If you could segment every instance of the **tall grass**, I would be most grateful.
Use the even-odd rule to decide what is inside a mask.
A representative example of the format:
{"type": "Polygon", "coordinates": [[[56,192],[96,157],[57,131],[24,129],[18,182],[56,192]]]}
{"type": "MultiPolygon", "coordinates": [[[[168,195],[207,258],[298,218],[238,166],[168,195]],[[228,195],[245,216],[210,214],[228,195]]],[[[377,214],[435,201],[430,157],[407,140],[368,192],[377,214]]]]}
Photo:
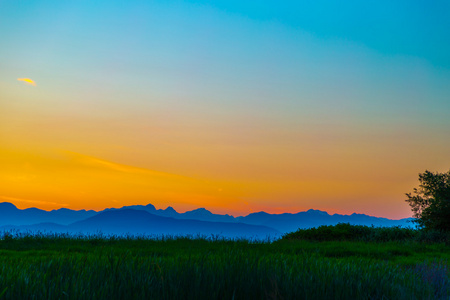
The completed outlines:
{"type": "Polygon", "coordinates": [[[415,252],[407,253],[398,250],[406,247],[402,243],[326,242],[314,242],[290,240],[283,240],[273,243],[258,243],[241,240],[236,241],[217,238],[196,238],[166,237],[155,239],[144,237],[84,236],[52,235],[19,235],[9,234],[0,241],[0,296],[4,299],[450,299],[448,256],[436,257],[436,253],[449,253],[446,245],[420,245],[416,252],[421,252],[421,256],[416,256],[415,252]],[[429,256],[435,256],[435,260],[425,260],[429,256]],[[405,264],[401,260],[405,257],[410,260],[405,264]]]}
{"type": "Polygon", "coordinates": [[[443,281],[427,280],[429,271],[420,267],[406,271],[386,263],[378,262],[368,262],[360,259],[344,260],[336,260],[303,255],[270,255],[256,256],[246,250],[230,250],[219,253],[203,253],[198,255],[152,256],[124,253],[117,254],[113,252],[77,255],[61,253],[54,257],[30,257],[26,259],[2,258],[0,289],[4,291],[3,298],[8,299],[32,298],[41,299],[105,299],[109,298],[126,299],[312,299],[446,299],[450,296],[448,286],[448,277],[441,277],[443,281]]]}

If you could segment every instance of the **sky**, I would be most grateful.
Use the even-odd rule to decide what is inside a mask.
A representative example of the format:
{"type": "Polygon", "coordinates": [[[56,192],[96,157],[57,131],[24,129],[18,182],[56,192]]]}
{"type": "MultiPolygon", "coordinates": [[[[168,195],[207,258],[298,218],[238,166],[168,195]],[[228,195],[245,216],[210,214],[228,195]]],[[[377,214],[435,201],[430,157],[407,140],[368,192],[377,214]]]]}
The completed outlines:
{"type": "Polygon", "coordinates": [[[158,1],[76,0],[58,1],[36,0],[0,0],[0,202],[12,202],[19,208],[36,207],[47,210],[61,208],[100,210],[109,207],[151,203],[158,208],[174,207],[179,212],[204,207],[215,213],[243,215],[262,210],[272,213],[297,212],[312,208],[340,214],[360,213],[396,219],[412,216],[405,195],[418,185],[418,174],[425,171],[444,172],[450,170],[450,3],[446,1],[233,1],[158,1]]]}

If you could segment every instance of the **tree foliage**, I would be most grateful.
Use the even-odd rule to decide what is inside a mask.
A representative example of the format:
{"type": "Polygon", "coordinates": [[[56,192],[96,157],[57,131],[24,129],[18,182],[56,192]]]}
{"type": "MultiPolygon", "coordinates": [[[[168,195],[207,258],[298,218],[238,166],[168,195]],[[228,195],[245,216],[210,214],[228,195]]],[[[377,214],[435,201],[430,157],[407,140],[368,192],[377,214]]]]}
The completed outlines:
{"type": "Polygon", "coordinates": [[[410,205],[419,226],[425,229],[444,231],[450,231],[450,171],[443,173],[438,172],[434,173],[427,170],[425,172],[419,174],[419,188],[414,188],[413,193],[408,193],[405,195],[409,198],[405,201],[410,205]]]}

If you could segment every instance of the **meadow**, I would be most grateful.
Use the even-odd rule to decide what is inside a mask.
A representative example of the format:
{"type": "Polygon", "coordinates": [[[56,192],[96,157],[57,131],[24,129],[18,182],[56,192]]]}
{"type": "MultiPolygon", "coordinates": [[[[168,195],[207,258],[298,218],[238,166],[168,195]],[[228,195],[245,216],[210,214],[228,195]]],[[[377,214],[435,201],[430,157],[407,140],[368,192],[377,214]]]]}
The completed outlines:
{"type": "Polygon", "coordinates": [[[450,299],[450,244],[447,238],[435,233],[424,233],[412,229],[390,228],[377,228],[342,224],[335,226],[323,226],[316,229],[300,230],[275,241],[228,240],[216,236],[208,237],[188,237],[104,236],[100,234],[91,236],[37,233],[25,234],[6,232],[0,236],[0,299],[7,299],[450,299]]]}

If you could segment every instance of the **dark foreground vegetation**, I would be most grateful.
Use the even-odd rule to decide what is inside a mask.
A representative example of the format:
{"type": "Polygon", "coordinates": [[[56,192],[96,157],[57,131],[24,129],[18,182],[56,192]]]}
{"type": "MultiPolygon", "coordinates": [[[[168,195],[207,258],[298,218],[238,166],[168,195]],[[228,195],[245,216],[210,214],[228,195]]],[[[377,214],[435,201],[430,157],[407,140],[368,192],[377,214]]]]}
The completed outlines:
{"type": "Polygon", "coordinates": [[[428,237],[420,231],[397,228],[377,228],[340,224],[336,226],[324,226],[317,229],[301,230],[274,242],[261,242],[242,240],[224,240],[216,237],[208,238],[156,238],[135,237],[73,236],[42,234],[19,234],[3,233],[0,237],[0,298],[5,299],[450,299],[450,246],[447,239],[436,233],[429,233],[428,237]]]}
{"type": "Polygon", "coordinates": [[[436,243],[444,243],[450,246],[450,232],[435,230],[417,230],[412,228],[390,227],[372,227],[360,225],[351,225],[347,223],[340,223],[340,224],[329,226],[320,226],[316,228],[304,229],[300,229],[295,232],[289,233],[284,235],[282,239],[289,240],[330,241],[356,241],[381,243],[384,242],[407,242],[436,243]]]}

